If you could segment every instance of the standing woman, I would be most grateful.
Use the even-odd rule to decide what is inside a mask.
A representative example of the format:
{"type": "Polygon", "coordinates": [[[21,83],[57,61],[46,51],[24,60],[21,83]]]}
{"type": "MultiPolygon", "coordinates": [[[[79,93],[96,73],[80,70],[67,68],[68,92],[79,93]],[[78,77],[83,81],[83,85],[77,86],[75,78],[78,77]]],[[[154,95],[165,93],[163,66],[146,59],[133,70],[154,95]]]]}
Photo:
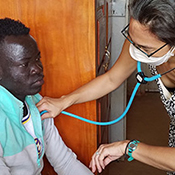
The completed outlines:
{"type": "Polygon", "coordinates": [[[129,7],[130,15],[130,23],[121,31],[126,39],[121,54],[112,68],[106,73],[96,78],[90,82],[71,93],[59,98],[54,98],[44,97],[37,105],[40,111],[46,110],[49,112],[42,115],[43,119],[49,117],[56,117],[60,112],[73,104],[81,103],[99,98],[119,87],[132,73],[136,69],[137,61],[143,62],[149,64],[150,70],[153,75],[166,73],[162,77],[156,80],[162,101],[170,117],[169,147],[163,147],[147,145],[136,140],[126,140],[100,146],[97,151],[92,157],[90,165],[94,173],[96,169],[100,172],[104,169],[106,165],[124,155],[129,156],[128,160],[131,161],[134,159],[163,170],[168,171],[167,175],[171,175],[175,174],[175,147],[175,122],[175,72],[173,68],[175,67],[175,21],[175,0],[131,0],[129,7]]]}

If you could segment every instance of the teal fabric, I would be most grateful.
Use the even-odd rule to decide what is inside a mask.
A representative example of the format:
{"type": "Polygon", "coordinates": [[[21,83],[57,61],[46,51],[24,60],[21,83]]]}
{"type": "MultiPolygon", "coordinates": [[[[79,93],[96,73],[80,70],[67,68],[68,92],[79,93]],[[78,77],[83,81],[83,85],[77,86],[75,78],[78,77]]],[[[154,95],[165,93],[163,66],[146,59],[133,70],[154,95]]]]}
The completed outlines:
{"type": "MultiPolygon", "coordinates": [[[[3,150],[4,157],[8,156],[12,156],[22,151],[27,146],[32,144],[36,144],[33,138],[25,129],[21,122],[23,115],[23,103],[12,95],[11,93],[1,86],[0,87],[0,142],[2,146],[3,150]]],[[[33,96],[27,96],[26,99],[25,99],[28,105],[31,112],[32,119],[36,136],[42,140],[42,143],[44,143],[43,138],[43,133],[42,129],[40,113],[39,112],[35,105],[36,103],[40,101],[41,97],[39,94],[37,94],[33,96]]],[[[44,152],[44,148],[43,147],[43,151],[42,156],[44,152]]],[[[36,149],[36,155],[37,153],[37,147],[36,149]]]]}
{"type": "Polygon", "coordinates": [[[1,86],[0,87],[0,174],[7,175],[40,175],[43,167],[43,155],[45,151],[47,158],[57,174],[62,175],[93,175],[91,171],[80,162],[77,159],[76,155],[66,146],[61,138],[57,129],[54,124],[53,118],[45,119],[42,123],[39,111],[35,105],[42,97],[38,94],[31,96],[27,96],[26,101],[28,105],[30,110],[34,128],[35,134],[38,138],[42,140],[43,149],[42,150],[42,154],[39,159],[37,149],[35,142],[33,138],[25,129],[21,122],[23,115],[23,103],[14,97],[14,96],[1,86]],[[44,138],[42,137],[44,133],[44,138]],[[45,149],[43,148],[45,144],[45,149]]]}

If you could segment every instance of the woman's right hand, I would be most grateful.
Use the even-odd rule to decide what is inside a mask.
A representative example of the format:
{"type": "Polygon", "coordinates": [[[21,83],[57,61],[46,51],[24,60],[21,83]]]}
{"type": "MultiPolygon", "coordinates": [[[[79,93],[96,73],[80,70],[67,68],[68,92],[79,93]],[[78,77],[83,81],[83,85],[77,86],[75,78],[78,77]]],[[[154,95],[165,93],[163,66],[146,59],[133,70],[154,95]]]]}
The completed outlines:
{"type": "Polygon", "coordinates": [[[111,162],[119,158],[123,155],[124,155],[126,146],[129,141],[127,140],[123,141],[121,141],[108,144],[104,144],[100,145],[100,146],[97,151],[93,154],[92,159],[89,166],[92,170],[93,174],[97,169],[100,174],[104,168],[111,162]]]}
{"type": "Polygon", "coordinates": [[[64,102],[64,98],[65,96],[60,97],[62,98],[57,98],[43,97],[36,105],[40,113],[45,110],[48,111],[41,116],[42,120],[48,118],[53,118],[60,114],[62,110],[63,110],[67,107],[63,107],[64,102]]]}

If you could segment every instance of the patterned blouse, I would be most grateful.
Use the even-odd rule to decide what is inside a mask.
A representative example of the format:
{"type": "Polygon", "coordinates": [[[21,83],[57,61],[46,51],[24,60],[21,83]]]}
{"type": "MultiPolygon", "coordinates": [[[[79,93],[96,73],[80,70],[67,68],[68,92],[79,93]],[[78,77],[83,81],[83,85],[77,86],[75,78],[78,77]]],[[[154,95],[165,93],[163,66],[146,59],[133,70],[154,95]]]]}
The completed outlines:
{"type": "MultiPolygon", "coordinates": [[[[167,89],[163,84],[160,79],[156,79],[156,81],[158,88],[160,92],[160,94],[161,100],[164,105],[165,108],[167,112],[170,117],[170,121],[169,134],[169,147],[175,147],[175,91],[171,94],[170,93],[167,89]],[[167,95],[168,92],[170,95],[167,95]],[[167,97],[168,96],[170,97],[167,97]]],[[[155,66],[149,65],[149,69],[150,69],[152,75],[154,75],[158,74],[155,66]]],[[[175,172],[167,172],[168,175],[175,175],[175,172]]]]}

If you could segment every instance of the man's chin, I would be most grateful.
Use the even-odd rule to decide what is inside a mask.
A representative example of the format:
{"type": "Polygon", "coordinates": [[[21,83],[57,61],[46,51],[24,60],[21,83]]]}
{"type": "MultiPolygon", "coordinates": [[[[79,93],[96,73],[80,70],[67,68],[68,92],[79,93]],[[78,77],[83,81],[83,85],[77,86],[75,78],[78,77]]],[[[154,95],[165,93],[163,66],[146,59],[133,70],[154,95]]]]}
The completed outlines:
{"type": "Polygon", "coordinates": [[[42,88],[42,86],[41,86],[37,88],[35,88],[32,92],[31,90],[30,94],[27,95],[34,95],[40,92],[42,88]]]}

